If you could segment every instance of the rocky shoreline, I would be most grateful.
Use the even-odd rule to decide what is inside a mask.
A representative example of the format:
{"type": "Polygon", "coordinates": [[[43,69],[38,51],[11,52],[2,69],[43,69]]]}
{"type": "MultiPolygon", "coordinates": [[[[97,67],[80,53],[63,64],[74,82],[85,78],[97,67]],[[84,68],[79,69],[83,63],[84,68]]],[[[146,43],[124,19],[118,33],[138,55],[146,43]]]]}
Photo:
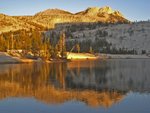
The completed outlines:
{"type": "Polygon", "coordinates": [[[112,54],[96,54],[96,55],[88,53],[68,53],[67,58],[68,59],[63,60],[65,59],[53,59],[49,61],[47,60],[48,61],[44,61],[40,59],[37,60],[24,58],[14,57],[4,52],[0,52],[0,64],[10,64],[25,63],[34,63],[41,62],[46,63],[61,62],[65,62],[79,60],[95,60],[110,59],[150,59],[150,57],[145,55],[126,55],[116,54],[118,55],[112,54]]]}

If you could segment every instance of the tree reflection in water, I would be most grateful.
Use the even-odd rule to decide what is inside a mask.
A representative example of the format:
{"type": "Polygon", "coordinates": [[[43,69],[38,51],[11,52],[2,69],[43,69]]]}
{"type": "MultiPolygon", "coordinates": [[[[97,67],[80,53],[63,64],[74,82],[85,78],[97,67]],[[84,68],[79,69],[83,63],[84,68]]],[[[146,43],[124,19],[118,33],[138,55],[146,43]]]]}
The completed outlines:
{"type": "Polygon", "coordinates": [[[150,71],[147,67],[148,63],[142,64],[141,66],[145,66],[144,70],[138,65],[135,64],[135,62],[126,62],[119,60],[120,61],[115,61],[87,61],[85,62],[81,61],[65,63],[37,64],[12,64],[0,65],[0,98],[2,99],[10,97],[33,97],[38,100],[44,102],[48,104],[60,104],[72,100],[76,100],[84,102],[88,105],[94,107],[99,106],[108,107],[115,103],[119,102],[130,90],[137,92],[145,92],[143,91],[149,92],[150,85],[149,78],[148,74],[150,71]],[[136,67],[131,69],[128,63],[136,67]],[[141,72],[143,74],[141,77],[141,72]]]}

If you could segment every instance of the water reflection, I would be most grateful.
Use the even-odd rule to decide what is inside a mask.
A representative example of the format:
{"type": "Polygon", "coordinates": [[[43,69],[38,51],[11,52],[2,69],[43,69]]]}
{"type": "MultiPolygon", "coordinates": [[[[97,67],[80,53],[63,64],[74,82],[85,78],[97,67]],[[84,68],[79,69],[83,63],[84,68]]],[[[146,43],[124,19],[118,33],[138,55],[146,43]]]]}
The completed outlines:
{"type": "Polygon", "coordinates": [[[150,64],[150,60],[120,60],[116,59],[118,60],[110,60],[106,62],[102,61],[88,62],[73,62],[69,64],[69,71],[68,71],[66,79],[68,79],[66,82],[68,87],[74,88],[102,90],[117,91],[125,92],[134,91],[132,92],[149,93],[150,91],[150,67],[149,69],[150,64]]]}
{"type": "Polygon", "coordinates": [[[110,60],[108,61],[91,61],[62,63],[42,64],[22,64],[0,65],[0,100],[7,98],[14,97],[20,98],[18,97],[32,97],[42,102],[49,104],[60,104],[68,101],[75,100],[86,103],[88,106],[95,107],[100,106],[105,107],[109,107],[116,103],[121,101],[127,94],[130,91],[142,93],[150,93],[150,69],[149,71],[150,60],[146,60],[141,61],[135,60],[110,60]]]}

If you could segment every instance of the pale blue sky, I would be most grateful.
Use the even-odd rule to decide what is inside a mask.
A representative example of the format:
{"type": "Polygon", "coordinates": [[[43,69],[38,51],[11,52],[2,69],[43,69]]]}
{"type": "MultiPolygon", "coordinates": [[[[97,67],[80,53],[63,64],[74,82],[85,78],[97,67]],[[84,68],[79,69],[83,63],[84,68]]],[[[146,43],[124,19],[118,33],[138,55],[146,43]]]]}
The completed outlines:
{"type": "Polygon", "coordinates": [[[105,6],[109,6],[113,8],[114,9],[121,11],[124,15],[124,16],[130,20],[146,20],[150,19],[150,0],[0,0],[0,13],[3,13],[9,15],[32,15],[40,11],[51,8],[57,8],[67,10],[74,13],[85,9],[88,7],[92,7],[96,6],[100,7],[105,6]]]}

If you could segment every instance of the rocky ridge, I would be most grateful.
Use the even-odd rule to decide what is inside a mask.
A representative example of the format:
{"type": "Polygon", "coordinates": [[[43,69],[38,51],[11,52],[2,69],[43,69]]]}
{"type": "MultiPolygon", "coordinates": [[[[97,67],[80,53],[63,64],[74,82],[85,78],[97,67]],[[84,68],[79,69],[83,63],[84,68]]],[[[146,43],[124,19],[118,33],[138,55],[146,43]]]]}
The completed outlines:
{"type": "Polygon", "coordinates": [[[44,11],[38,13],[32,16],[10,16],[2,14],[0,14],[0,32],[4,32],[13,31],[24,29],[43,29],[50,29],[55,27],[55,24],[60,23],[71,23],[92,22],[112,23],[123,22],[123,23],[130,22],[118,11],[116,11],[111,8],[107,6],[105,7],[100,8],[98,7],[92,7],[88,8],[85,10],[74,14],[70,12],[59,9],[48,9],[44,11]]]}

